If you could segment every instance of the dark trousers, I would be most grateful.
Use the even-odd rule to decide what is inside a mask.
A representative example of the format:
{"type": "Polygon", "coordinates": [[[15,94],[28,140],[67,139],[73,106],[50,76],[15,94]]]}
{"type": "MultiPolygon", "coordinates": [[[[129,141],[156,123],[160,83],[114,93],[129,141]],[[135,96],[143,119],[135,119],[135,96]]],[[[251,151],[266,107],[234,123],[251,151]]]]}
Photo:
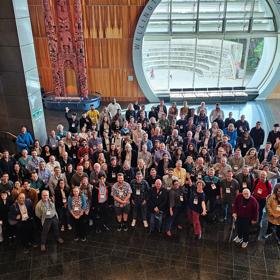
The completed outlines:
{"type": "Polygon", "coordinates": [[[147,205],[145,202],[144,206],[141,201],[135,201],[135,204],[132,204],[133,210],[132,209],[133,214],[132,212],[133,219],[137,219],[138,213],[138,211],[141,211],[142,219],[143,220],[147,220],[147,205]]]}
{"type": "Polygon", "coordinates": [[[21,242],[24,247],[28,247],[29,243],[31,243],[33,240],[33,220],[29,219],[25,221],[20,221],[16,224],[17,228],[17,235],[19,238],[21,242]]]}
{"type": "Polygon", "coordinates": [[[259,222],[261,221],[263,213],[263,210],[266,204],[266,199],[259,199],[261,200],[257,200],[259,204],[259,222]]]}
{"type": "Polygon", "coordinates": [[[271,234],[273,232],[273,228],[277,229],[276,230],[276,235],[278,239],[279,242],[280,240],[280,225],[275,225],[269,222],[268,223],[267,234],[271,234]]]}
{"type": "Polygon", "coordinates": [[[41,244],[44,245],[46,244],[48,234],[52,227],[56,241],[59,237],[59,222],[56,216],[52,217],[54,218],[46,218],[43,225],[41,235],[41,244]]]}
{"type": "Polygon", "coordinates": [[[103,203],[98,203],[97,207],[94,209],[93,216],[96,224],[96,228],[97,230],[101,230],[103,229],[103,225],[106,225],[107,227],[108,217],[108,213],[109,209],[108,204],[107,202],[103,203]]]}
{"type": "Polygon", "coordinates": [[[182,213],[182,211],[181,207],[174,207],[173,210],[173,216],[171,216],[169,215],[167,219],[166,226],[166,231],[170,231],[174,225],[175,226],[176,226],[180,224],[180,217],[182,213]]]}
{"type": "Polygon", "coordinates": [[[236,224],[237,228],[237,233],[239,238],[244,240],[242,241],[244,242],[248,242],[249,238],[250,225],[251,223],[250,219],[246,218],[237,218],[236,224]]]}
{"type": "Polygon", "coordinates": [[[70,224],[70,215],[68,209],[64,207],[57,209],[58,217],[59,217],[59,221],[61,226],[67,226],[67,224],[70,224]]]}
{"type": "Polygon", "coordinates": [[[80,238],[82,239],[86,237],[86,220],[84,215],[79,218],[80,219],[75,219],[73,216],[72,219],[74,227],[75,238],[80,238]]]}

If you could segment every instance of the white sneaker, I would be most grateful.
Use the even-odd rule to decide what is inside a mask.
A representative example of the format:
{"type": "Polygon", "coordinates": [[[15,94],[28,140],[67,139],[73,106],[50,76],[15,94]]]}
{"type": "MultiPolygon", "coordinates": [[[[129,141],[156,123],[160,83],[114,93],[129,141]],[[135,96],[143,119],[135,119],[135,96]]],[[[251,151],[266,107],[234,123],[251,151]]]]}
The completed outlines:
{"type": "Polygon", "coordinates": [[[69,231],[72,230],[72,227],[69,223],[68,225],[68,229],[69,231]]]}
{"type": "Polygon", "coordinates": [[[61,226],[61,231],[63,232],[65,229],[64,225],[61,226]]]}
{"type": "Polygon", "coordinates": [[[90,227],[93,226],[93,220],[91,218],[89,221],[89,225],[90,227]]]}
{"type": "Polygon", "coordinates": [[[233,240],[233,242],[237,243],[238,244],[242,242],[243,240],[244,239],[240,239],[237,235],[233,240]]]}
{"type": "Polygon", "coordinates": [[[133,219],[131,225],[133,227],[135,227],[136,223],[136,219],[133,219]]]}
{"type": "Polygon", "coordinates": [[[246,248],[248,244],[248,242],[242,242],[241,248],[242,246],[242,248],[246,248]]]}
{"type": "Polygon", "coordinates": [[[144,228],[148,228],[148,223],[145,219],[143,222],[144,226],[144,228]]]}

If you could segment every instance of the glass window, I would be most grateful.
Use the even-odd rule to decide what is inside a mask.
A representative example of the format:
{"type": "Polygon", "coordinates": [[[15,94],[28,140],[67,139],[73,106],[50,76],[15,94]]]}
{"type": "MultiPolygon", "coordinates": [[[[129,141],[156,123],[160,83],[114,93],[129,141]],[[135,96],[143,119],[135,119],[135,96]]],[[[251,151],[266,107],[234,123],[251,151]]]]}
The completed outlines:
{"type": "Polygon", "coordinates": [[[245,80],[244,82],[245,86],[249,83],[257,69],[262,56],[263,51],[264,47],[264,38],[254,38],[250,40],[250,43],[248,57],[247,63],[245,80]]]}
{"type": "Polygon", "coordinates": [[[222,87],[239,87],[243,85],[243,81],[245,74],[245,59],[246,55],[247,39],[225,39],[223,42],[222,51],[222,55],[220,71],[219,86],[222,87]]]}
{"type": "Polygon", "coordinates": [[[257,88],[271,70],[271,66],[275,53],[278,41],[277,34],[273,33],[276,29],[273,13],[267,1],[263,0],[162,0],[155,10],[147,26],[142,47],[142,65],[145,78],[146,82],[145,87],[149,86],[155,94],[165,93],[174,88],[197,88],[238,87],[245,86],[257,88]],[[255,38],[256,36],[260,37],[259,33],[265,36],[261,38],[255,38]]]}
{"type": "Polygon", "coordinates": [[[218,79],[220,64],[221,50],[221,46],[222,40],[214,39],[197,39],[197,43],[195,65],[194,73],[195,71],[195,77],[194,88],[199,88],[218,87],[218,79]]]}

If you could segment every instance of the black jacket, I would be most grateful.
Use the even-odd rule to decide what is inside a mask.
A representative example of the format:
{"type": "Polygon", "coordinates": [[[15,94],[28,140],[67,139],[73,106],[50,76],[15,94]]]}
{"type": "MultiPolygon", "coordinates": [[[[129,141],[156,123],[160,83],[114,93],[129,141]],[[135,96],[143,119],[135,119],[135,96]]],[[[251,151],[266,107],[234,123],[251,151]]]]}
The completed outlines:
{"type": "Polygon", "coordinates": [[[154,212],[154,208],[157,207],[158,207],[160,211],[165,212],[166,212],[167,208],[168,196],[168,194],[167,190],[162,187],[159,191],[158,193],[157,190],[155,187],[150,190],[148,200],[148,207],[152,214],[154,212]]]}
{"type": "Polygon", "coordinates": [[[263,129],[264,128],[256,129],[256,127],[253,127],[250,132],[250,136],[251,136],[254,142],[254,145],[257,146],[261,146],[263,144],[265,136],[265,133],[263,129]]]}

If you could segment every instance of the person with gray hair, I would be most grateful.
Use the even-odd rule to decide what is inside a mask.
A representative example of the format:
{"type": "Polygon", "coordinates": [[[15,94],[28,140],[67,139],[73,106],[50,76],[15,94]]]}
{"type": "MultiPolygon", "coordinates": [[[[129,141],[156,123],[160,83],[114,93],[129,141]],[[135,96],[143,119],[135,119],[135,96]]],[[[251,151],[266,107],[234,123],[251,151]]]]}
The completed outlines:
{"type": "Polygon", "coordinates": [[[59,226],[58,215],[56,211],[55,205],[51,199],[49,197],[49,191],[43,189],[42,194],[42,198],[37,204],[35,208],[35,212],[36,216],[40,219],[42,224],[41,241],[41,250],[42,252],[46,251],[46,243],[48,234],[51,228],[53,228],[54,233],[56,241],[61,244],[65,241],[59,236],[59,226]]]}
{"type": "Polygon", "coordinates": [[[248,244],[249,238],[250,224],[256,224],[258,220],[259,206],[257,200],[251,195],[251,191],[246,187],[242,192],[242,193],[237,195],[233,207],[233,215],[232,213],[233,218],[236,222],[237,228],[237,235],[233,241],[238,244],[241,244],[241,248],[246,248],[248,244]]]}

